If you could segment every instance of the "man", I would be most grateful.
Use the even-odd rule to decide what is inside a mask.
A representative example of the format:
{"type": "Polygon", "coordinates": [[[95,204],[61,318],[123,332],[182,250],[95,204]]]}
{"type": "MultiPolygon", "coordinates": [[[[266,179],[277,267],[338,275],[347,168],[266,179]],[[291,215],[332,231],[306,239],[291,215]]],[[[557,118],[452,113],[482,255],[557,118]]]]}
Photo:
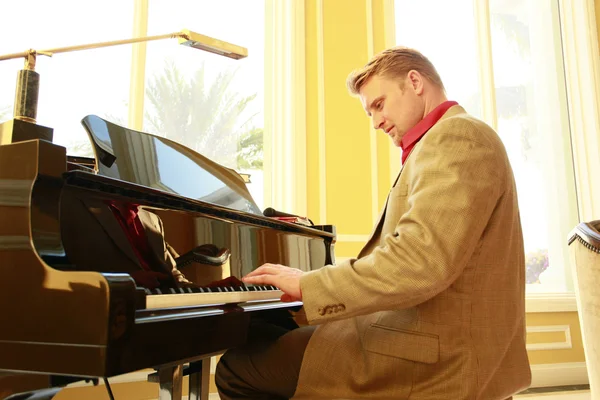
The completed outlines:
{"type": "Polygon", "coordinates": [[[505,150],[497,134],[486,124],[470,116],[455,102],[447,101],[443,84],[433,65],[417,51],[405,48],[392,48],[376,56],[363,68],[350,75],[348,85],[350,92],[358,95],[375,128],[384,131],[402,151],[402,169],[391,190],[382,214],[370,238],[356,259],[306,273],[285,266],[265,264],[244,278],[246,283],[275,285],[285,291],[284,300],[302,300],[308,323],[319,326],[293,330],[270,342],[265,341],[228,352],[218,366],[216,378],[222,398],[276,398],[293,396],[297,398],[453,399],[506,399],[529,385],[531,377],[525,345],[524,278],[524,251],[514,179],[505,150]]]}

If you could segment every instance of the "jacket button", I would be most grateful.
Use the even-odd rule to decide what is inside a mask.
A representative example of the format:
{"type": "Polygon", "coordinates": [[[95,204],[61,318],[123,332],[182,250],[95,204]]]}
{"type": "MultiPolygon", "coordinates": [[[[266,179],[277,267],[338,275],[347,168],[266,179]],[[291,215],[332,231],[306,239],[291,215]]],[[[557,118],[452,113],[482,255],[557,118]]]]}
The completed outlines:
{"type": "Polygon", "coordinates": [[[393,235],[394,237],[398,237],[399,235],[399,233],[398,232],[394,232],[393,235]]]}
{"type": "Polygon", "coordinates": [[[325,309],[321,307],[318,309],[318,313],[322,316],[325,315],[325,309]]]}
{"type": "Polygon", "coordinates": [[[339,304],[338,306],[338,310],[341,312],[345,311],[345,305],[343,304],[339,304]]]}

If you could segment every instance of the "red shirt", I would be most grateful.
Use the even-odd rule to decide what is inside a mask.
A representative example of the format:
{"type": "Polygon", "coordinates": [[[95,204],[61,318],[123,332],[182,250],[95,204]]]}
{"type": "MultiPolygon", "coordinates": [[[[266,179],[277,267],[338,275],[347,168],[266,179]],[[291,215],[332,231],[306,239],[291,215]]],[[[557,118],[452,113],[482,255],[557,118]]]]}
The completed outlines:
{"type": "Polygon", "coordinates": [[[138,286],[152,289],[160,287],[164,284],[169,287],[177,286],[166,273],[153,270],[152,265],[156,264],[156,255],[153,251],[148,241],[145,229],[138,215],[138,205],[134,204],[123,204],[122,208],[117,207],[117,202],[106,201],[127,237],[132,249],[140,263],[142,270],[130,272],[130,274],[138,286]]]}
{"type": "Polygon", "coordinates": [[[406,132],[401,141],[402,157],[402,163],[403,165],[414,146],[425,134],[446,112],[451,107],[458,104],[456,101],[445,101],[439,105],[422,119],[422,120],[406,132]]]}

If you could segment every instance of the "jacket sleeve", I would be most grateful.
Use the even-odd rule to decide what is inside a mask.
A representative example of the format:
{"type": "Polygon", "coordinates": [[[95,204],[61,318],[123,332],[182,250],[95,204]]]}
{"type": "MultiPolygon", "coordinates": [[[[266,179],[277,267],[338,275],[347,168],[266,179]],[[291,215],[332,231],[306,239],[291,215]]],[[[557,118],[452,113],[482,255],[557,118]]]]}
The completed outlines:
{"type": "Polygon", "coordinates": [[[380,245],[365,257],[349,260],[336,266],[328,266],[305,274],[300,280],[304,306],[308,321],[313,324],[386,310],[409,308],[427,301],[449,287],[461,273],[472,256],[496,205],[505,188],[508,163],[504,148],[500,141],[482,135],[471,121],[445,122],[435,131],[430,131],[422,140],[417,151],[409,158],[403,171],[409,187],[407,197],[408,207],[397,222],[393,232],[386,232],[380,245]]]}

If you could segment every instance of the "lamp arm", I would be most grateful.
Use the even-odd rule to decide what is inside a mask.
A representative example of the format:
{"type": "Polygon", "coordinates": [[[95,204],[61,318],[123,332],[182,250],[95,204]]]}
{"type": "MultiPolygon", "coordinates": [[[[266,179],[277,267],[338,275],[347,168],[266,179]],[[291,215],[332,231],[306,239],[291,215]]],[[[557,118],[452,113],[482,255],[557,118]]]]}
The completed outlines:
{"type": "Polygon", "coordinates": [[[118,45],[127,44],[172,38],[188,38],[187,34],[183,32],[177,32],[173,33],[153,36],[139,37],[120,40],[111,41],[71,46],[37,51],[33,49],[18,53],[14,53],[0,56],[0,61],[4,60],[27,57],[31,56],[32,53],[42,55],[51,56],[56,53],[70,52],[75,51],[113,46],[118,45]]]}

